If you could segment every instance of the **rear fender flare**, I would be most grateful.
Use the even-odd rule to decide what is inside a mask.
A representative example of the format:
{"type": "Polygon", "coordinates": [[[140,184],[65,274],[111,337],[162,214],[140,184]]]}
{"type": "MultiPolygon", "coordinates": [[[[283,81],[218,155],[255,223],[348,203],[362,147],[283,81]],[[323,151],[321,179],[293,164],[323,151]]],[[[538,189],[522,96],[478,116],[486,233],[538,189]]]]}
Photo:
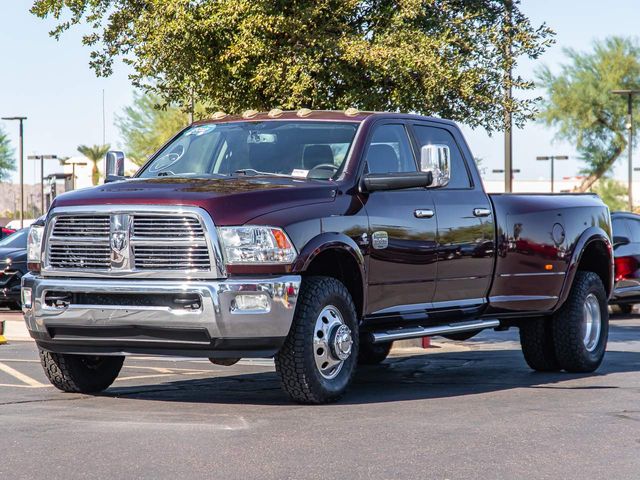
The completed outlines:
{"type": "Polygon", "coordinates": [[[602,242],[606,247],[609,254],[609,262],[608,266],[609,276],[609,283],[604,285],[606,290],[611,294],[613,290],[614,276],[613,248],[608,234],[603,229],[593,226],[583,232],[576,242],[570,262],[566,272],[565,279],[559,298],[556,309],[561,307],[567,299],[569,294],[582,257],[588,246],[595,242],[602,242]]]}

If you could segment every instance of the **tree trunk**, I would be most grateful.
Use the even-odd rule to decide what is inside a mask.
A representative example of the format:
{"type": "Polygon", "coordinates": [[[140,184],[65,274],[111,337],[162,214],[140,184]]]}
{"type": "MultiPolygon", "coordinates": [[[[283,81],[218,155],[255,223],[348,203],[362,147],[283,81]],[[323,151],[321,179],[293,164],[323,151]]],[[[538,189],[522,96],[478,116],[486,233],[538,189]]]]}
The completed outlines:
{"type": "Polygon", "coordinates": [[[589,173],[587,177],[583,179],[579,186],[574,188],[574,192],[578,192],[583,193],[588,191],[593,185],[596,182],[608,171],[619,157],[622,152],[623,148],[617,147],[613,155],[608,159],[606,163],[595,171],[589,173]]]}
{"type": "Polygon", "coordinates": [[[93,162],[92,177],[92,182],[94,186],[98,185],[100,173],[99,174],[98,163],[95,159],[93,162]]]}

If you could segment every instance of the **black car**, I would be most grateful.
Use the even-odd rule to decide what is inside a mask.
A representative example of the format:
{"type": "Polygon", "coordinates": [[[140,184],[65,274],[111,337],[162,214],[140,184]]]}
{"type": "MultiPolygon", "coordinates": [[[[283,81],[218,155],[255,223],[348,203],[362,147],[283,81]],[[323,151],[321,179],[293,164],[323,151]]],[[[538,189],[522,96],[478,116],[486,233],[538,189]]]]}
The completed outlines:
{"type": "Polygon", "coordinates": [[[610,305],[617,305],[621,312],[627,314],[631,313],[634,303],[640,303],[640,215],[627,212],[615,212],[611,214],[613,234],[615,267],[615,288],[610,300],[610,305]]]}
{"type": "Polygon", "coordinates": [[[11,309],[19,310],[21,307],[20,288],[22,276],[27,273],[27,240],[29,228],[19,230],[0,241],[0,264],[2,267],[2,273],[0,277],[0,306],[8,307],[11,309]]]}

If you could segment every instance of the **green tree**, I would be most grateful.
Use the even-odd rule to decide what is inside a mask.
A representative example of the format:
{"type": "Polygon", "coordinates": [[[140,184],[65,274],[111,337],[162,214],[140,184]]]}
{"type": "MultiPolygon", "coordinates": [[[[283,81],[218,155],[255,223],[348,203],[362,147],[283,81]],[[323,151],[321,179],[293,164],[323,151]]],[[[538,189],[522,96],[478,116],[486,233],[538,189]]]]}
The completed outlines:
{"type": "Polygon", "coordinates": [[[100,174],[98,166],[99,161],[103,160],[110,147],[109,145],[95,145],[93,146],[82,145],[78,146],[77,151],[93,162],[92,177],[92,181],[93,185],[97,185],[99,181],[100,174]]]}
{"type": "Polygon", "coordinates": [[[552,41],[553,32],[545,25],[533,26],[519,9],[519,0],[314,0],[283,1],[267,0],[35,0],[30,11],[39,17],[52,17],[60,22],[51,33],[56,38],[75,24],[87,24],[91,31],[83,37],[83,43],[93,48],[90,64],[98,75],[110,75],[117,57],[132,67],[132,84],[160,96],[167,103],[187,107],[194,101],[207,105],[209,111],[221,109],[233,113],[249,108],[265,110],[275,107],[295,110],[300,107],[342,109],[352,106],[368,110],[412,111],[445,117],[493,130],[503,128],[503,110],[512,110],[516,125],[521,125],[535,113],[535,100],[518,96],[508,101],[503,93],[508,85],[517,90],[533,88],[533,83],[517,76],[510,80],[507,73],[520,57],[537,58],[552,41]]]}
{"type": "Polygon", "coordinates": [[[0,180],[4,180],[8,178],[10,173],[15,170],[15,165],[14,152],[11,147],[10,142],[8,137],[0,126],[0,180]]]}
{"type": "Polygon", "coordinates": [[[610,178],[602,177],[592,186],[591,191],[598,194],[611,211],[627,210],[628,202],[628,190],[626,186],[620,182],[610,178]]]}
{"type": "Polygon", "coordinates": [[[141,164],[170,138],[188,124],[188,115],[175,106],[161,106],[162,101],[157,95],[143,95],[136,92],[133,104],[125,108],[122,115],[116,115],[116,124],[124,141],[124,147],[127,154],[135,163],[141,164]]]}
{"type": "Polygon", "coordinates": [[[540,86],[546,89],[547,94],[539,117],[544,123],[557,129],[557,137],[574,144],[586,164],[584,171],[587,175],[578,188],[581,192],[586,191],[609,170],[627,147],[626,132],[627,103],[620,96],[611,94],[614,89],[640,89],[640,46],[636,40],[618,37],[611,37],[594,43],[592,52],[582,53],[569,49],[564,51],[570,62],[562,66],[558,74],[553,74],[549,68],[543,68],[538,75],[540,86]]]}

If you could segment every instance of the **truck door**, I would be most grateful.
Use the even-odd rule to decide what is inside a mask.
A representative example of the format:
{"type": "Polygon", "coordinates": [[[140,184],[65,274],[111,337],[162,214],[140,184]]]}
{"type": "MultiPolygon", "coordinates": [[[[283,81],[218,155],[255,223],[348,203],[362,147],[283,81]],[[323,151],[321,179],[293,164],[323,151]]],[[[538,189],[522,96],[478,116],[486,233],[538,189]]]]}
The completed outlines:
{"type": "Polygon", "coordinates": [[[438,272],[436,286],[433,299],[434,308],[469,307],[479,307],[485,303],[492,277],[494,261],[494,222],[492,206],[478,178],[475,183],[466,163],[474,161],[470,154],[465,158],[463,151],[451,132],[442,125],[413,123],[412,130],[419,149],[426,145],[442,145],[450,154],[450,182],[445,186],[431,189],[438,214],[437,219],[437,238],[438,272]]]}
{"type": "MultiPolygon", "coordinates": [[[[436,223],[433,196],[425,187],[403,190],[370,192],[364,199],[366,209],[369,219],[369,233],[368,314],[389,314],[410,310],[425,311],[432,299],[435,288],[436,268],[436,223]]],[[[414,172],[418,170],[415,155],[404,122],[387,122],[375,125],[365,152],[366,167],[369,173],[414,172]]]]}

